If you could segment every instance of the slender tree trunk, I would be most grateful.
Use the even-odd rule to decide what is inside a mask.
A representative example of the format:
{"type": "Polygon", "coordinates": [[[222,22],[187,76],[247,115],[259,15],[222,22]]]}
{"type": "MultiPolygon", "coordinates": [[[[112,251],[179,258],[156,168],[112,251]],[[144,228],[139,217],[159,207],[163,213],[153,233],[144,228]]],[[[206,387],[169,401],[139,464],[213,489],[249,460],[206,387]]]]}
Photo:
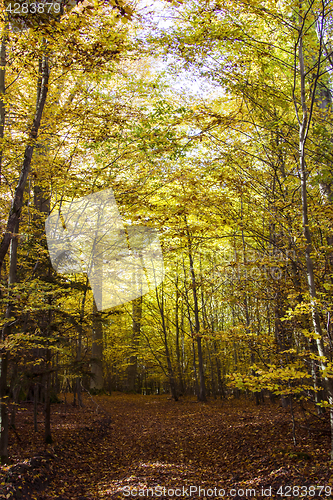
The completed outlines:
{"type": "Polygon", "coordinates": [[[34,431],[37,432],[38,432],[38,401],[39,385],[40,384],[36,383],[34,385],[34,431]]]}
{"type": "Polygon", "coordinates": [[[216,341],[214,338],[213,343],[214,353],[216,368],[217,377],[218,385],[218,393],[220,397],[221,400],[224,395],[224,392],[221,373],[221,368],[218,350],[216,341]]]}
{"type": "Polygon", "coordinates": [[[6,231],[2,239],[0,246],[0,269],[2,265],[7,252],[16,227],[20,218],[23,202],[23,196],[30,169],[32,157],[39,129],[48,91],[49,71],[48,58],[44,55],[42,62],[42,74],[39,98],[37,105],[32,127],[29,136],[29,140],[25,149],[24,158],[17,186],[16,187],[14,197],[9,215],[7,220],[6,231]]]}
{"type": "MultiPolygon", "coordinates": [[[[80,323],[78,331],[77,350],[76,357],[78,365],[78,370],[81,371],[82,343],[82,333],[84,314],[85,310],[86,298],[88,287],[88,276],[86,279],[85,287],[82,299],[80,315],[80,323]]],[[[83,408],[82,393],[82,385],[81,376],[79,375],[76,380],[76,387],[78,399],[78,405],[83,408]]]]}
{"type": "MultiPolygon", "coordinates": [[[[307,190],[307,176],[305,156],[305,147],[311,116],[308,112],[305,93],[305,81],[306,75],[304,63],[303,44],[303,35],[300,31],[298,50],[301,90],[301,96],[302,118],[300,121],[299,136],[299,171],[301,183],[302,214],[303,226],[303,233],[306,243],[305,254],[307,279],[310,298],[312,320],[314,331],[316,335],[315,339],[318,353],[320,357],[319,364],[323,374],[327,367],[321,324],[316,302],[316,288],[314,272],[314,266],[311,254],[313,250],[311,233],[309,225],[307,190]]],[[[328,401],[331,406],[330,411],[331,439],[331,460],[333,460],[333,380],[324,375],[323,382],[327,396],[328,401]]]]}
{"type": "MultiPolygon", "coordinates": [[[[7,382],[9,355],[9,353],[4,351],[1,355],[0,361],[1,365],[0,382],[0,416],[1,420],[0,425],[0,454],[1,462],[4,463],[8,460],[8,436],[9,428],[8,411],[9,403],[7,382]]],[[[17,276],[17,257],[18,239],[17,235],[18,227],[18,220],[15,227],[15,235],[12,239],[10,245],[10,257],[8,282],[9,294],[5,317],[9,319],[11,317],[13,310],[13,305],[11,301],[11,286],[16,282],[17,276]]],[[[11,332],[11,324],[6,323],[2,330],[1,339],[3,342],[11,332]]]]}
{"type": "MultiPolygon", "coordinates": [[[[315,101],[321,111],[321,117],[320,121],[325,128],[325,125],[331,126],[332,99],[331,92],[329,88],[330,83],[327,72],[322,72],[324,73],[318,83],[315,95],[315,101]]],[[[319,185],[322,202],[325,205],[333,203],[333,193],[332,189],[333,183],[329,180],[324,179],[321,172],[317,172],[320,176],[319,185]]],[[[328,245],[333,246],[333,225],[331,221],[330,228],[330,232],[327,238],[328,245]]],[[[332,269],[333,267],[333,249],[330,253],[329,258],[332,269]]],[[[331,70],[332,66],[328,68],[331,70]]],[[[320,26],[319,28],[319,34],[320,32],[320,26]]]]}
{"type": "Polygon", "coordinates": [[[103,333],[102,312],[98,311],[97,306],[98,302],[102,307],[103,301],[103,248],[101,244],[101,235],[99,229],[99,225],[103,220],[103,214],[99,213],[99,223],[96,229],[92,262],[91,264],[94,271],[90,279],[90,282],[94,281],[94,283],[98,285],[98,299],[95,298],[93,306],[92,344],[91,361],[91,371],[92,375],[90,383],[90,388],[99,391],[103,390],[104,386],[103,367],[103,333]]]}
{"type": "Polygon", "coordinates": [[[141,329],[142,307],[142,296],[132,301],[132,336],[131,347],[132,353],[130,357],[129,364],[127,371],[127,390],[130,392],[136,392],[137,366],[137,352],[138,348],[141,329]]]}
{"type": "MultiPolygon", "coordinates": [[[[244,233],[243,226],[243,201],[241,197],[241,217],[242,227],[241,232],[242,236],[243,256],[243,263],[245,267],[247,263],[246,249],[244,233]]],[[[249,336],[250,332],[250,326],[251,324],[248,303],[248,299],[245,291],[244,301],[244,305],[246,324],[246,330],[249,336]]],[[[255,362],[255,354],[251,345],[251,341],[249,341],[249,345],[251,353],[250,354],[251,364],[253,365],[255,362]]],[[[255,397],[256,405],[260,405],[260,399],[258,390],[254,393],[255,397]]],[[[253,377],[257,376],[253,368],[251,371],[253,377]]]]}
{"type": "Polygon", "coordinates": [[[168,342],[167,331],[166,321],[165,320],[164,303],[163,283],[161,289],[161,299],[159,296],[157,289],[156,290],[156,295],[158,306],[160,312],[162,324],[163,338],[164,338],[165,354],[167,362],[169,383],[170,385],[171,394],[175,401],[178,401],[178,397],[176,385],[173,368],[172,366],[169,348],[168,342]]]}
{"type": "Polygon", "coordinates": [[[195,333],[198,351],[199,387],[198,400],[204,402],[207,400],[206,396],[206,392],[204,372],[204,367],[202,345],[202,338],[200,332],[199,307],[198,303],[197,288],[196,278],[194,268],[194,264],[192,252],[192,244],[190,234],[187,227],[188,252],[190,267],[190,271],[192,284],[192,288],[194,307],[195,333]]]}
{"type": "Polygon", "coordinates": [[[16,421],[16,416],[17,406],[19,399],[19,395],[21,388],[22,387],[18,384],[16,384],[13,389],[12,394],[12,400],[13,404],[10,417],[10,421],[9,426],[14,429],[16,428],[15,419],[16,421]]]}
{"type": "Polygon", "coordinates": [[[8,410],[7,387],[7,382],[8,360],[8,353],[4,352],[2,355],[0,361],[0,399],[1,403],[0,412],[0,424],[1,428],[0,443],[0,458],[2,464],[8,462],[8,410]]]}
{"type": "Polygon", "coordinates": [[[46,444],[51,444],[53,440],[52,441],[51,428],[51,370],[51,351],[48,347],[46,350],[46,362],[45,385],[45,392],[44,413],[45,417],[44,434],[44,440],[46,444]]]}
{"type": "MultiPolygon", "coordinates": [[[[1,41],[0,56],[0,140],[4,138],[5,116],[5,93],[6,89],[5,82],[6,60],[6,46],[8,26],[4,25],[3,32],[1,41]]],[[[0,185],[2,180],[2,165],[3,147],[1,143],[0,150],[0,185]]]]}
{"type": "Polygon", "coordinates": [[[176,292],[175,313],[175,317],[176,339],[176,347],[177,367],[178,375],[179,389],[181,394],[185,393],[184,392],[184,386],[182,368],[182,360],[180,346],[180,339],[179,316],[179,299],[178,280],[178,276],[177,274],[176,283],[176,292]]]}
{"type": "Polygon", "coordinates": [[[217,398],[216,383],[215,370],[215,366],[212,359],[212,355],[210,346],[207,346],[209,362],[210,366],[211,378],[211,391],[214,398],[215,399],[217,398]]]}
{"type": "Polygon", "coordinates": [[[193,369],[195,385],[195,393],[197,396],[198,398],[199,392],[199,386],[197,373],[196,358],[196,351],[194,339],[192,339],[193,360],[193,369]]]}
{"type": "Polygon", "coordinates": [[[98,391],[102,390],[104,386],[103,369],[103,336],[102,313],[98,311],[94,301],[93,309],[92,342],[92,350],[91,371],[92,375],[91,379],[90,388],[98,391]]]}

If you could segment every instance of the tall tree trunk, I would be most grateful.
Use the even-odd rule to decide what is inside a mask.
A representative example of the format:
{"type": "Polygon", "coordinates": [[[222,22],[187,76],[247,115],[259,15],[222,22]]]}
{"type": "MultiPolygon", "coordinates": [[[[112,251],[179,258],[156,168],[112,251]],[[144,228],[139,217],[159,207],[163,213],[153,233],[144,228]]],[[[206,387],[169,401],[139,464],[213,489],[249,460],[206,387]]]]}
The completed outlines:
{"type": "MultiPolygon", "coordinates": [[[[310,298],[312,322],[316,338],[315,338],[318,354],[320,356],[319,363],[322,373],[324,373],[327,367],[321,324],[316,302],[317,299],[313,260],[311,255],[313,251],[312,242],[312,237],[309,225],[307,189],[307,175],[305,155],[305,147],[309,125],[311,121],[312,107],[309,114],[306,102],[305,90],[306,74],[304,62],[303,45],[303,34],[300,27],[298,50],[301,90],[301,102],[302,116],[299,122],[299,172],[301,183],[302,215],[303,227],[303,233],[306,243],[305,254],[307,279],[310,298]]],[[[327,396],[328,401],[331,406],[330,411],[331,433],[331,460],[333,460],[333,380],[323,374],[323,382],[327,396]]],[[[318,79],[320,65],[318,61],[318,70],[317,77],[318,79]]],[[[318,57],[320,61],[321,53],[318,57]]],[[[314,88],[313,92],[317,91],[314,88]]]]}
{"type": "Polygon", "coordinates": [[[193,368],[194,380],[195,388],[194,386],[195,392],[198,398],[199,392],[199,386],[197,372],[196,357],[196,353],[195,342],[192,336],[192,342],[193,360],[193,368]]]}
{"type": "Polygon", "coordinates": [[[91,376],[90,388],[98,391],[102,390],[104,386],[103,369],[103,332],[102,317],[102,313],[98,311],[94,301],[93,310],[92,340],[92,349],[91,368],[92,378],[91,376]]]}
{"type": "Polygon", "coordinates": [[[7,382],[8,360],[8,353],[3,353],[0,360],[0,396],[1,400],[0,415],[0,428],[1,432],[0,437],[0,455],[1,463],[6,463],[8,460],[8,410],[7,387],[7,382]]]}
{"type": "Polygon", "coordinates": [[[6,231],[2,239],[0,246],[0,269],[2,265],[7,252],[16,227],[20,217],[23,204],[23,196],[30,169],[32,157],[39,130],[48,90],[49,72],[48,58],[45,55],[42,60],[40,92],[35,114],[31,130],[30,130],[28,143],[25,149],[23,162],[18,183],[16,187],[14,197],[9,215],[7,220],[6,231]]]}
{"type": "Polygon", "coordinates": [[[215,360],[217,377],[218,385],[218,393],[220,397],[221,400],[225,396],[222,379],[221,372],[221,366],[219,357],[219,353],[217,347],[217,343],[215,339],[214,338],[213,343],[214,352],[215,360]]]}
{"type": "MultiPolygon", "coordinates": [[[[0,457],[1,463],[5,463],[8,459],[8,412],[7,389],[8,354],[7,352],[2,352],[0,356],[0,457]]],[[[2,35],[0,53],[0,140],[4,138],[5,115],[5,80],[6,58],[6,52],[7,26],[6,24],[2,35]]],[[[0,152],[0,182],[1,184],[2,170],[2,162],[3,148],[1,143],[0,152]]],[[[6,335],[6,328],[2,330],[1,339],[3,341],[6,335]]]]}
{"type": "MultiPolygon", "coordinates": [[[[241,196],[241,227],[242,225],[241,233],[242,237],[243,257],[243,263],[245,267],[247,264],[247,260],[245,240],[243,225],[243,200],[241,196]]],[[[245,291],[244,301],[244,305],[246,325],[246,331],[250,339],[250,326],[251,324],[248,303],[248,299],[247,294],[245,291]]],[[[251,341],[249,341],[250,353],[251,364],[253,365],[255,362],[255,354],[251,345],[251,341]]],[[[260,393],[256,391],[255,396],[256,405],[260,405],[260,396],[259,398],[260,393]]],[[[251,369],[252,376],[255,377],[256,375],[255,370],[251,369]]]]}
{"type": "Polygon", "coordinates": [[[132,354],[131,354],[127,371],[127,390],[130,392],[136,392],[137,366],[137,353],[139,341],[141,330],[142,306],[142,296],[132,301],[132,335],[131,346],[132,354]]]}
{"type": "MultiPolygon", "coordinates": [[[[0,140],[2,140],[4,136],[5,118],[5,95],[6,89],[5,82],[6,60],[6,46],[8,26],[4,25],[1,41],[0,56],[0,140]]],[[[0,150],[0,185],[2,180],[2,165],[3,147],[1,143],[0,150]]]]}
{"type": "MultiPolygon", "coordinates": [[[[0,454],[1,462],[4,463],[8,460],[8,430],[9,432],[8,409],[9,403],[7,381],[9,357],[9,352],[4,351],[1,356],[0,361],[1,365],[0,382],[0,416],[1,420],[0,427],[0,454]]],[[[8,287],[9,289],[8,302],[5,315],[8,319],[12,316],[13,308],[13,304],[11,300],[11,287],[16,283],[17,277],[17,259],[18,237],[17,233],[18,231],[18,220],[15,229],[15,235],[12,239],[10,245],[8,287]]],[[[6,323],[2,330],[1,339],[3,342],[7,336],[11,334],[11,323],[6,323]]]]}
{"type": "Polygon", "coordinates": [[[165,322],[164,302],[163,283],[161,289],[161,299],[159,296],[157,289],[156,290],[156,294],[157,302],[161,317],[162,325],[163,336],[165,349],[165,354],[167,362],[169,383],[170,385],[171,394],[175,401],[178,401],[178,397],[176,385],[173,368],[172,366],[170,352],[168,342],[166,320],[165,322]]]}
{"type": "MultiPolygon", "coordinates": [[[[88,287],[89,281],[87,276],[83,295],[82,300],[80,314],[80,322],[78,330],[77,350],[76,357],[78,365],[78,370],[81,371],[82,343],[82,334],[83,322],[85,310],[86,298],[88,287]]],[[[76,390],[78,398],[78,405],[83,408],[82,393],[82,387],[81,376],[79,375],[76,380],[76,390]]]]}
{"type": "MultiPolygon", "coordinates": [[[[49,185],[45,186],[44,179],[41,173],[37,171],[34,180],[35,184],[33,188],[34,196],[33,198],[35,211],[33,218],[36,227],[35,238],[37,241],[41,239],[44,229],[45,218],[50,215],[50,190],[49,185]]],[[[51,424],[51,391],[52,353],[51,349],[48,346],[43,350],[45,354],[44,372],[42,377],[44,396],[44,440],[46,444],[52,443],[51,424]]],[[[40,319],[41,329],[44,333],[47,346],[49,343],[48,339],[51,334],[50,330],[50,326],[52,322],[52,299],[49,295],[48,300],[49,307],[48,311],[43,311],[43,315],[40,319]]],[[[43,266],[41,262],[37,262],[33,271],[43,277],[51,277],[51,267],[50,262],[43,266]]],[[[43,60],[39,60],[39,76],[37,88],[36,108],[38,105],[42,90],[42,82],[43,60]]],[[[47,154],[47,145],[42,146],[40,143],[39,148],[36,152],[36,156],[35,160],[37,163],[40,156],[44,158],[47,154]]],[[[35,404],[36,418],[34,429],[37,430],[37,407],[35,404]]],[[[34,393],[39,386],[35,383],[34,393]]],[[[36,402],[36,395],[34,394],[34,402],[36,402]]]]}
{"type": "MultiPolygon", "coordinates": [[[[101,236],[98,223],[96,230],[91,266],[93,270],[90,280],[91,283],[94,282],[98,294],[98,298],[95,297],[93,308],[92,342],[91,363],[91,371],[92,375],[90,383],[90,388],[95,390],[100,391],[104,388],[103,365],[103,333],[102,312],[98,311],[97,307],[98,303],[101,307],[103,303],[103,247],[101,244],[101,236]]],[[[103,215],[101,212],[99,215],[99,223],[103,219],[103,215]]]]}
{"type": "Polygon", "coordinates": [[[175,317],[176,339],[176,350],[177,364],[178,378],[179,390],[182,395],[184,392],[183,371],[182,368],[182,359],[180,347],[180,338],[179,315],[179,301],[178,278],[178,274],[176,280],[176,289],[175,312],[175,317]]]}
{"type": "Polygon", "coordinates": [[[45,414],[44,429],[44,440],[46,444],[50,444],[53,442],[51,432],[51,350],[47,347],[46,352],[45,388],[44,416],[45,414]]]}
{"type": "Polygon", "coordinates": [[[199,309],[198,300],[197,288],[196,277],[194,269],[194,264],[192,252],[192,244],[190,235],[188,227],[187,228],[188,252],[190,267],[190,271],[192,284],[192,288],[194,307],[195,333],[198,351],[199,383],[199,387],[198,400],[204,402],[207,400],[206,396],[206,392],[204,372],[203,354],[202,347],[202,339],[200,331],[199,309]]]}

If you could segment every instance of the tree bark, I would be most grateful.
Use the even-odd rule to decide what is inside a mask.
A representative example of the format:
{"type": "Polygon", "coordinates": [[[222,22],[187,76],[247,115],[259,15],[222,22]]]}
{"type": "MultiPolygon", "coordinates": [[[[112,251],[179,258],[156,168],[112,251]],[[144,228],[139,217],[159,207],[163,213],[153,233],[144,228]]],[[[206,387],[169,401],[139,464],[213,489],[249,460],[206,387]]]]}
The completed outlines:
{"type": "Polygon", "coordinates": [[[176,339],[176,352],[177,362],[178,382],[180,394],[184,393],[183,371],[182,368],[182,359],[180,347],[180,338],[179,315],[179,300],[178,279],[178,274],[176,280],[176,290],[175,313],[175,317],[176,339]]]}
{"type": "MultiPolygon", "coordinates": [[[[1,42],[0,55],[0,140],[2,140],[4,136],[5,118],[5,93],[6,89],[5,82],[6,60],[6,50],[7,32],[9,26],[5,25],[3,31],[1,42]]],[[[1,185],[2,169],[3,146],[1,143],[0,148],[0,183],[1,185]]]]}
{"type": "MultiPolygon", "coordinates": [[[[245,291],[244,302],[243,300],[244,305],[246,324],[246,331],[249,336],[250,333],[250,326],[251,324],[248,303],[248,299],[247,294],[245,291]]],[[[243,263],[245,267],[247,263],[246,249],[244,232],[243,225],[243,201],[241,196],[241,218],[242,226],[241,233],[242,237],[243,255],[243,263]]],[[[249,341],[250,355],[251,364],[253,365],[255,362],[255,354],[253,350],[251,345],[251,341],[249,341]]],[[[256,405],[260,405],[260,396],[259,398],[260,393],[257,391],[254,392],[255,397],[256,405]]],[[[256,377],[255,369],[251,369],[252,377],[256,377]]]]}
{"type": "Polygon", "coordinates": [[[168,377],[170,386],[171,394],[174,400],[178,402],[178,397],[173,368],[172,366],[169,347],[168,343],[167,328],[165,320],[164,305],[163,284],[161,290],[161,299],[156,288],[156,295],[158,306],[160,312],[162,324],[163,337],[164,341],[166,359],[167,361],[168,373],[168,377]]]}
{"type": "Polygon", "coordinates": [[[9,215],[7,220],[6,231],[2,239],[0,246],[0,269],[5,258],[16,227],[19,220],[23,204],[23,199],[24,191],[30,170],[31,162],[44,108],[48,91],[49,71],[48,58],[44,55],[42,62],[42,75],[39,98],[36,108],[36,110],[29,136],[29,140],[25,150],[24,157],[19,179],[15,191],[14,197],[9,215]]]}
{"type": "Polygon", "coordinates": [[[138,348],[141,329],[142,305],[142,296],[132,301],[132,336],[131,347],[132,353],[130,357],[127,372],[127,390],[130,392],[136,392],[137,365],[137,350],[138,348]]]}
{"type": "MultiPolygon", "coordinates": [[[[9,402],[7,382],[9,355],[5,350],[1,355],[0,361],[1,365],[0,382],[0,416],[1,420],[0,425],[0,453],[1,463],[6,463],[8,460],[8,437],[9,427],[8,410],[9,402]]],[[[9,289],[8,302],[5,315],[8,319],[12,316],[13,307],[10,288],[16,282],[17,276],[17,257],[18,239],[16,233],[10,244],[10,257],[9,268],[8,285],[9,289]]],[[[11,323],[6,323],[1,332],[1,340],[4,341],[11,332],[11,323]]],[[[18,230],[18,220],[15,229],[15,234],[18,230]]]]}
{"type": "Polygon", "coordinates": [[[8,425],[9,421],[8,416],[8,408],[7,385],[8,357],[8,353],[6,352],[2,354],[0,361],[0,399],[1,403],[0,412],[0,428],[1,432],[0,437],[0,458],[2,464],[8,462],[8,425]]]}
{"type": "MultiPolygon", "coordinates": [[[[206,396],[206,392],[204,372],[203,352],[202,347],[202,338],[200,333],[200,329],[199,310],[197,288],[196,277],[194,269],[194,263],[192,251],[192,243],[190,233],[188,227],[186,227],[188,246],[188,252],[190,267],[190,272],[192,284],[192,288],[194,307],[195,331],[196,340],[198,349],[199,387],[198,400],[204,402],[207,400],[206,396]]],[[[187,222],[185,218],[186,226],[187,222]]]]}
{"type": "MultiPolygon", "coordinates": [[[[324,373],[327,367],[321,324],[316,302],[316,286],[314,272],[314,265],[311,255],[313,250],[312,243],[312,237],[309,225],[307,189],[307,176],[305,156],[305,146],[311,118],[311,110],[309,114],[306,102],[305,91],[305,83],[306,75],[304,62],[303,45],[303,34],[300,30],[299,37],[298,52],[301,88],[301,98],[302,118],[299,122],[299,172],[301,183],[302,215],[303,229],[303,233],[306,243],[305,254],[307,279],[310,298],[312,322],[316,338],[315,338],[318,354],[320,356],[319,363],[322,373],[324,373]]],[[[326,392],[328,401],[331,406],[330,411],[331,439],[331,460],[333,460],[333,381],[323,374],[323,382],[326,392]]],[[[319,61],[318,63],[318,74],[319,72],[319,61]]],[[[317,91],[314,88],[313,92],[317,91]]]]}
{"type": "MultiPolygon", "coordinates": [[[[78,369],[80,372],[81,368],[82,346],[82,334],[83,322],[85,310],[86,298],[88,287],[88,277],[86,277],[85,287],[82,299],[80,315],[80,322],[78,330],[77,328],[78,335],[77,346],[77,350],[76,357],[78,365],[78,369]]],[[[78,405],[83,408],[82,393],[82,382],[80,373],[76,380],[76,390],[78,398],[78,405]]]]}
{"type": "MultiPolygon", "coordinates": [[[[95,283],[98,284],[98,298],[96,304],[96,296],[94,301],[93,308],[92,342],[91,363],[91,371],[92,375],[90,383],[90,388],[97,391],[101,391],[104,387],[103,366],[103,333],[102,312],[99,312],[97,308],[97,303],[103,304],[102,298],[103,294],[103,262],[101,240],[101,238],[98,226],[96,231],[93,254],[92,257],[92,264],[94,271],[90,281],[94,280],[95,283]]],[[[99,214],[101,218],[103,214],[99,214]]]]}
{"type": "Polygon", "coordinates": [[[45,392],[44,413],[45,417],[44,426],[44,440],[46,444],[50,444],[54,441],[52,440],[51,427],[51,370],[51,351],[48,347],[46,350],[46,362],[45,385],[45,392]]]}
{"type": "Polygon", "coordinates": [[[91,371],[92,375],[90,384],[90,388],[99,391],[103,390],[104,385],[103,368],[103,332],[102,317],[102,313],[98,311],[94,301],[93,309],[92,344],[92,348],[91,371]]]}

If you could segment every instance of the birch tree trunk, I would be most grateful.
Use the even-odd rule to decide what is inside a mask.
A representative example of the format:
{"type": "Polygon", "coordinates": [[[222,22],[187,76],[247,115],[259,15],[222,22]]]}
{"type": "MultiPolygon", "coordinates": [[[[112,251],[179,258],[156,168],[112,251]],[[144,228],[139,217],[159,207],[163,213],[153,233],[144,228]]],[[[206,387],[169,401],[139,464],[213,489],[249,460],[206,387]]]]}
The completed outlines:
{"type": "MultiPolygon", "coordinates": [[[[306,78],[306,74],[304,62],[303,41],[303,37],[302,28],[300,28],[298,47],[299,68],[301,91],[301,109],[302,115],[299,119],[299,173],[301,184],[302,214],[303,233],[306,243],[305,254],[307,281],[310,298],[312,322],[316,336],[315,340],[318,354],[320,358],[318,362],[323,375],[323,382],[329,404],[333,405],[333,384],[331,379],[324,375],[327,365],[323,340],[323,334],[316,302],[317,296],[313,260],[311,256],[313,250],[312,243],[312,237],[309,225],[308,206],[307,185],[306,153],[305,148],[312,112],[312,106],[309,112],[307,105],[305,92],[306,78]]],[[[333,460],[333,406],[330,409],[331,441],[331,460],[333,460]]],[[[320,52],[318,62],[317,82],[318,80],[321,54],[320,52]]],[[[300,24],[303,22],[300,17],[300,24]]],[[[314,88],[313,92],[317,91],[314,88]]]]}

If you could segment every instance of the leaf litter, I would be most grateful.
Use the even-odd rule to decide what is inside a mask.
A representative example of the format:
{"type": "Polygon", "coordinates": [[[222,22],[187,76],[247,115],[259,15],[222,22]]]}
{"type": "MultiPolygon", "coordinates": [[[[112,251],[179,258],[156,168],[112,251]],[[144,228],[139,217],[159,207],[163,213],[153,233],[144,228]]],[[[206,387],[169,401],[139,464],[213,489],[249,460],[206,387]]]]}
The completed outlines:
{"type": "MultiPolygon", "coordinates": [[[[16,415],[16,433],[11,429],[10,440],[11,464],[1,467],[0,498],[50,500],[81,500],[139,498],[151,498],[154,491],[160,491],[154,498],[171,498],[173,489],[177,488],[188,493],[187,488],[201,487],[201,495],[192,491],[191,499],[204,498],[202,490],[225,490],[224,499],[247,499],[246,490],[254,490],[258,498],[262,489],[272,488],[272,494],[261,498],[315,498],[312,494],[308,496],[282,496],[277,493],[280,486],[325,486],[333,489],[333,469],[329,459],[330,442],[328,416],[305,415],[300,412],[296,414],[298,445],[293,447],[290,414],[277,403],[268,403],[258,406],[248,400],[212,400],[205,404],[196,402],[193,398],[183,398],[178,403],[165,396],[146,396],[115,393],[110,396],[84,397],[84,408],[62,403],[52,405],[52,427],[54,443],[45,447],[43,443],[43,418],[40,410],[38,432],[33,431],[33,404],[21,404],[16,415]],[[129,497],[128,491],[138,494],[129,497]]],[[[209,498],[220,498],[209,491],[209,498]]],[[[333,498],[330,494],[318,498],[333,498]]]]}

